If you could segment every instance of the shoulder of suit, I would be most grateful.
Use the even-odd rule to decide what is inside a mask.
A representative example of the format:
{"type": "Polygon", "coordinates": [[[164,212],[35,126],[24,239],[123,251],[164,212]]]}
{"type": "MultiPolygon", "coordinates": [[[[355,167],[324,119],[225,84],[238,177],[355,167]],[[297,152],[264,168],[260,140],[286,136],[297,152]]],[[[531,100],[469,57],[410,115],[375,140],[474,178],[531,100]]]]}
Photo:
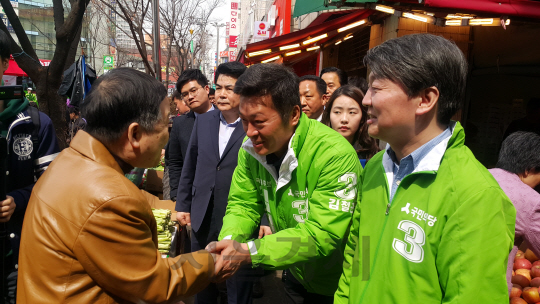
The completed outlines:
{"type": "Polygon", "coordinates": [[[190,117],[191,112],[189,113],[184,115],[178,116],[173,119],[173,128],[176,125],[181,125],[186,122],[193,118],[193,121],[195,117],[190,117]]]}

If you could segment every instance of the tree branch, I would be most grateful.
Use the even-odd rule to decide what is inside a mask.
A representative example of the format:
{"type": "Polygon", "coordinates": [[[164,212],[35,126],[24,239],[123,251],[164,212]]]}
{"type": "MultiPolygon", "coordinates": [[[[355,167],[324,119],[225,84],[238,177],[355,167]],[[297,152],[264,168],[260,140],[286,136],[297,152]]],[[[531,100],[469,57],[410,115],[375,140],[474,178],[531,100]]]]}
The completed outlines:
{"type": "MultiPolygon", "coordinates": [[[[7,17],[11,24],[19,41],[21,47],[24,52],[38,62],[39,62],[39,59],[20,21],[11,4],[9,0],[0,0],[0,4],[1,4],[7,17]]],[[[17,45],[17,48],[13,48],[11,52],[16,51],[20,54],[21,50],[17,45]]],[[[6,27],[6,33],[8,33],[8,36],[12,36],[8,32],[6,27]]],[[[17,44],[12,43],[12,47],[17,44]]]]}
{"type": "Polygon", "coordinates": [[[53,0],[53,13],[55,26],[55,30],[57,31],[63,27],[64,23],[64,8],[62,0],[53,0]]]}

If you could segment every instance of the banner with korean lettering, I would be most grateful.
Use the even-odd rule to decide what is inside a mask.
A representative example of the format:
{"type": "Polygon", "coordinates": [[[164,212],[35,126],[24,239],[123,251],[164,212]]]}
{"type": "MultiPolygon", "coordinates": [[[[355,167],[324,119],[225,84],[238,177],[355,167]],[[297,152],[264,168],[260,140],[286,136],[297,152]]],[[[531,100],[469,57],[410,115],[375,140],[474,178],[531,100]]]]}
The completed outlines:
{"type": "Polygon", "coordinates": [[[232,36],[238,36],[240,32],[239,29],[238,13],[239,3],[237,2],[231,2],[231,7],[229,19],[229,27],[230,27],[229,31],[229,35],[232,36]]]}
{"type": "Polygon", "coordinates": [[[267,22],[259,21],[255,21],[254,28],[254,34],[253,32],[254,37],[259,39],[262,38],[269,38],[269,23],[267,22]]]}
{"type": "Polygon", "coordinates": [[[233,35],[229,36],[229,47],[232,48],[237,48],[238,44],[238,36],[231,36],[233,35]]]}
{"type": "Polygon", "coordinates": [[[226,36],[229,36],[230,34],[230,23],[228,22],[226,22],[226,36]]]}
{"type": "Polygon", "coordinates": [[[236,50],[230,50],[229,53],[229,57],[230,61],[236,61],[236,50]]]}

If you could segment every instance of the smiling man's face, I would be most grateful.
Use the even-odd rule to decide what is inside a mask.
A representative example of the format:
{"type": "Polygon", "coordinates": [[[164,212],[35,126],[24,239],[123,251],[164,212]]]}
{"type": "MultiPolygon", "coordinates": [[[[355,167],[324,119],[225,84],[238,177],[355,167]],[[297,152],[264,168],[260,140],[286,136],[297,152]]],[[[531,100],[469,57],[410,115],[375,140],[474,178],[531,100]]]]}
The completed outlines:
{"type": "Polygon", "coordinates": [[[370,85],[362,102],[367,108],[368,118],[366,122],[369,125],[368,132],[371,137],[377,138],[389,142],[393,142],[405,137],[414,125],[416,117],[416,111],[417,107],[401,86],[388,79],[378,78],[371,74],[370,77],[370,85]]]}
{"type": "Polygon", "coordinates": [[[297,105],[286,123],[284,123],[279,113],[273,106],[271,95],[263,95],[265,96],[241,97],[240,108],[240,114],[245,132],[252,142],[256,153],[264,156],[274,153],[279,157],[286,152],[288,143],[293,134],[300,115],[300,110],[297,105]]]}

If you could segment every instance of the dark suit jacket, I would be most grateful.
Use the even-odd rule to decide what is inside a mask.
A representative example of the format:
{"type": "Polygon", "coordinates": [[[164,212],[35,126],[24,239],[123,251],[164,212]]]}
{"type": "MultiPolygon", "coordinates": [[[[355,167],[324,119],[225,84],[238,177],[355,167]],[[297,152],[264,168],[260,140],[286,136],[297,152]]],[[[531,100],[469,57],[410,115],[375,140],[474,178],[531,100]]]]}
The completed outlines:
{"type": "Polygon", "coordinates": [[[193,111],[191,111],[184,115],[174,118],[167,149],[168,158],[166,161],[169,171],[170,185],[170,194],[172,200],[177,197],[177,190],[185,158],[188,145],[195,120],[195,115],[193,111]]]}
{"type": "Polygon", "coordinates": [[[227,205],[230,186],[233,174],[237,164],[238,153],[245,135],[242,124],[238,123],[229,140],[221,158],[219,154],[219,142],[220,110],[214,111],[200,115],[195,121],[179,183],[176,210],[182,212],[190,212],[192,229],[196,232],[200,228],[206,213],[212,194],[214,198],[214,218],[219,219],[216,228],[220,229],[227,205]]]}

